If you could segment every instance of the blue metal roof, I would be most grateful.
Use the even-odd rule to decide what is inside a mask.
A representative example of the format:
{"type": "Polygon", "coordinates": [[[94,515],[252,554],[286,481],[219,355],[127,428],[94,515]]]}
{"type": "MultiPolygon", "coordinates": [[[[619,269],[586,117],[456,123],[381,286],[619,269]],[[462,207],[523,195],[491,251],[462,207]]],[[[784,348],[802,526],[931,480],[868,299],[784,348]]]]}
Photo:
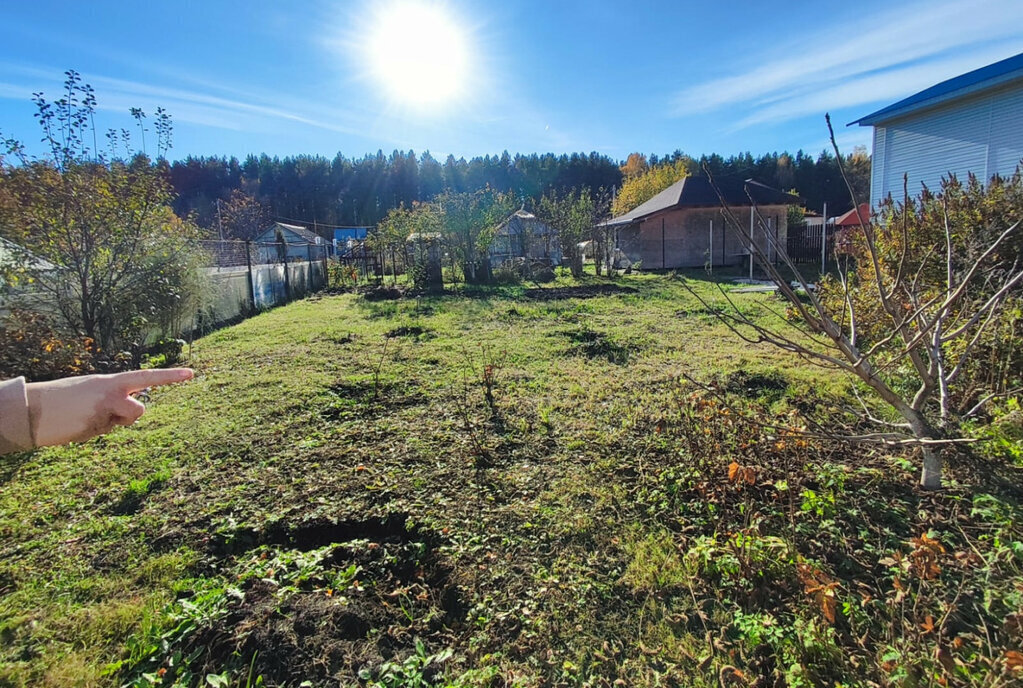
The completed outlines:
{"type": "Polygon", "coordinates": [[[926,89],[853,122],[848,125],[870,126],[957,98],[998,86],[1023,77],[1023,53],[1014,56],[947,80],[926,89]]]}
{"type": "Polygon", "coordinates": [[[344,228],[335,228],[333,233],[334,235],[334,240],[339,242],[346,241],[350,239],[355,240],[361,240],[367,238],[369,227],[346,227],[344,228]]]}

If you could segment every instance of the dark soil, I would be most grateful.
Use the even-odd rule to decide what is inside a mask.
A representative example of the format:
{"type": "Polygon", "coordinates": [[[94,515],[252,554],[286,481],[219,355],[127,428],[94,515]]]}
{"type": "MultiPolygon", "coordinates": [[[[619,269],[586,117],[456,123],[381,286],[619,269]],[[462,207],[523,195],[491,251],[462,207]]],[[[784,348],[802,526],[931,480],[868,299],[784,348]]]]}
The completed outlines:
{"type": "Polygon", "coordinates": [[[409,379],[399,383],[382,381],[376,384],[373,380],[358,382],[339,381],[328,389],[330,398],[320,412],[326,420],[338,420],[354,417],[374,417],[386,412],[419,405],[427,402],[428,398],[417,380],[409,379]]]}
{"type": "Polygon", "coordinates": [[[569,355],[581,356],[592,359],[604,359],[611,363],[621,365],[627,363],[630,357],[634,352],[635,347],[614,340],[605,333],[585,328],[570,331],[564,334],[574,344],[568,351],[569,355]]]}
{"type": "Polygon", "coordinates": [[[428,328],[416,325],[402,326],[391,330],[385,333],[385,337],[390,338],[408,337],[409,338],[419,339],[429,335],[433,331],[428,328]]]}
{"type": "MultiPolygon", "coordinates": [[[[252,548],[263,544],[308,551],[336,543],[320,563],[326,569],[344,570],[357,565],[357,580],[351,587],[337,591],[300,587],[297,591],[283,588],[270,578],[251,578],[242,585],[241,594],[232,598],[224,621],[196,636],[187,651],[202,651],[202,663],[212,672],[236,656],[253,657],[253,675],[262,676],[267,685],[296,685],[305,680],[314,685],[336,685],[397,656],[414,655],[416,638],[446,639],[459,630],[467,610],[456,585],[450,579],[451,570],[436,552],[438,537],[408,527],[406,514],[391,514],[381,519],[335,522],[319,520],[295,524],[275,523],[258,532],[249,530],[231,534],[233,542],[252,548]]],[[[232,557],[237,560],[247,549],[234,546],[232,557]]]]}
{"type": "Polygon", "coordinates": [[[639,293],[636,288],[613,284],[597,284],[571,287],[533,288],[525,290],[522,295],[526,298],[536,300],[554,300],[583,299],[620,294],[630,294],[639,293]]]}
{"type": "Polygon", "coordinates": [[[724,387],[726,391],[749,398],[767,398],[771,399],[780,398],[788,388],[789,384],[785,377],[777,373],[752,373],[740,370],[729,375],[726,379],[724,387]]]}
{"type": "Polygon", "coordinates": [[[370,286],[359,289],[359,293],[368,301],[375,301],[396,300],[404,297],[409,294],[404,288],[393,286],[379,285],[381,286],[370,286]]]}

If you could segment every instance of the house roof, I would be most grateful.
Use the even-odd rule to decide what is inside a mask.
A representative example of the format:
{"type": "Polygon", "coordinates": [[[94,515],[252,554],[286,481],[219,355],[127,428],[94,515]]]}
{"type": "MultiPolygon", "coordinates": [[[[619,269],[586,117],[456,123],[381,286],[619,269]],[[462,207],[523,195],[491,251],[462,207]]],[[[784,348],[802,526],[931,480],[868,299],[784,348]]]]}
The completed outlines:
{"type": "Polygon", "coordinates": [[[878,124],[975,93],[1000,86],[1019,79],[1023,79],[1023,53],[1014,56],[944,81],[850,123],[848,125],[872,126],[878,124]]]}
{"type": "Polygon", "coordinates": [[[266,241],[262,238],[270,234],[269,241],[274,241],[275,230],[278,228],[289,231],[299,236],[305,241],[309,243],[320,243],[324,240],[313,232],[302,226],[289,224],[275,221],[274,225],[265,230],[257,236],[257,241],[266,241]]]}
{"type": "Polygon", "coordinates": [[[288,229],[311,243],[318,243],[322,241],[322,237],[302,226],[288,224],[277,222],[276,225],[288,229]]]}
{"type": "Polygon", "coordinates": [[[658,212],[677,208],[692,207],[720,207],[721,200],[714,188],[715,184],[728,206],[750,206],[750,196],[757,205],[797,205],[802,203],[802,199],[795,195],[783,192],[750,179],[745,181],[735,180],[716,180],[713,186],[707,177],[690,176],[683,179],[670,186],[636,208],[620,216],[607,221],[604,225],[623,225],[635,222],[658,212]]]}
{"type": "Polygon", "coordinates": [[[57,270],[59,268],[55,264],[37,255],[20,245],[0,237],[0,263],[11,262],[23,265],[31,269],[43,271],[57,270]]]}
{"type": "Polygon", "coordinates": [[[859,226],[862,217],[862,222],[869,222],[871,216],[869,203],[861,203],[859,206],[859,215],[856,208],[850,210],[836,219],[834,225],[838,227],[859,226]]]}
{"type": "Polygon", "coordinates": [[[533,214],[523,209],[519,209],[511,214],[503,221],[498,225],[495,231],[499,233],[509,228],[514,219],[523,222],[531,222],[541,229],[541,232],[548,231],[546,224],[541,221],[533,214]]]}

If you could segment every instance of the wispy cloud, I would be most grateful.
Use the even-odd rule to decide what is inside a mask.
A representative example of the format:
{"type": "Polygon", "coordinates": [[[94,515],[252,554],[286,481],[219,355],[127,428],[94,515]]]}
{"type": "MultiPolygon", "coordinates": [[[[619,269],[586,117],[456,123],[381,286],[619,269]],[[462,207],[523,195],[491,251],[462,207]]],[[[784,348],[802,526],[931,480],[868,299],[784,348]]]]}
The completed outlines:
{"type": "MultiPolygon", "coordinates": [[[[89,73],[82,78],[97,89],[98,109],[126,113],[130,107],[143,106],[147,103],[163,107],[178,121],[238,131],[267,131],[276,129],[281,122],[305,126],[343,134],[356,134],[365,129],[366,123],[334,111],[329,119],[317,114],[299,102],[293,102],[286,108],[270,104],[270,99],[255,95],[246,100],[217,94],[215,85],[208,84],[201,90],[145,83],[89,73]]],[[[13,99],[25,99],[34,91],[49,91],[47,85],[54,84],[61,70],[21,65],[0,64],[0,72],[17,78],[22,84],[7,82],[0,83],[0,98],[13,99]]],[[[54,98],[59,97],[59,90],[53,90],[49,95],[54,98]]]]}
{"type": "Polygon", "coordinates": [[[740,73],[690,86],[674,96],[675,114],[684,115],[712,112],[727,108],[741,113],[733,128],[783,121],[826,110],[901,98],[941,80],[1023,50],[1023,38],[1017,28],[1023,24],[1023,3],[994,0],[975,0],[970,3],[944,1],[939,3],[919,3],[872,15],[833,30],[829,42],[806,39],[805,43],[785,46],[780,56],[767,53],[757,56],[758,66],[746,69],[736,66],[740,73]]]}

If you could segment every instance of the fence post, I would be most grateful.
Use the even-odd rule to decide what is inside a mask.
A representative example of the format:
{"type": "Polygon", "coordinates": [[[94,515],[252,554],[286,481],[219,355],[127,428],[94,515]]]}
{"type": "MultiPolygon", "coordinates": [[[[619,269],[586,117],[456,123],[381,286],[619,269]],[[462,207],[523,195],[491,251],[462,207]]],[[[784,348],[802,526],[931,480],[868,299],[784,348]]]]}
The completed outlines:
{"type": "Polygon", "coordinates": [[[327,248],[325,245],[321,251],[322,257],[322,279],[320,288],[324,288],[328,287],[328,260],[329,260],[327,248]]]}
{"type": "Polygon", "coordinates": [[[248,287],[250,299],[251,309],[253,312],[257,309],[257,305],[251,258],[251,240],[246,240],[245,245],[246,256],[247,276],[248,287]]]}
{"type": "Polygon", "coordinates": [[[285,289],[285,302],[291,301],[291,295],[290,282],[288,268],[288,246],[284,239],[283,234],[278,233],[278,250],[283,262],[284,281],[285,289]]]}

